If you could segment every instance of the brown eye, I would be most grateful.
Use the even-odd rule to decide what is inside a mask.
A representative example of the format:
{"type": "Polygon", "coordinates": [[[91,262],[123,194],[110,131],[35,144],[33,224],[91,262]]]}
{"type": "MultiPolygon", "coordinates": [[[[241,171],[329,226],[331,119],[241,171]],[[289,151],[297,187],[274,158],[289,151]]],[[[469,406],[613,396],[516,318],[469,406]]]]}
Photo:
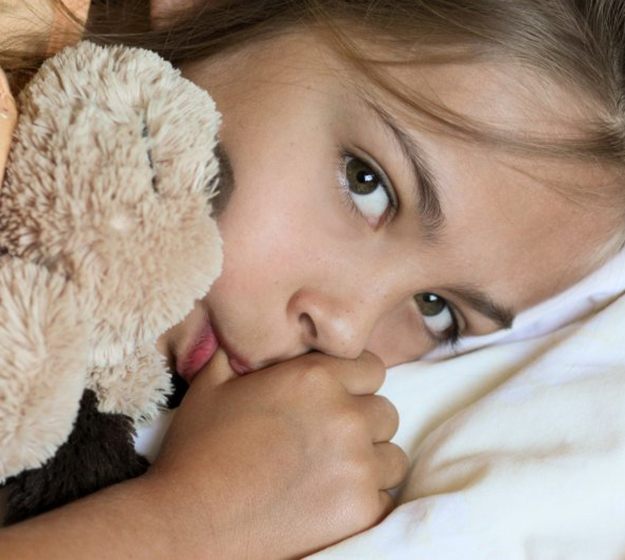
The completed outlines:
{"type": "Polygon", "coordinates": [[[426,326],[433,335],[437,338],[452,338],[457,337],[459,328],[456,316],[449,303],[443,298],[433,293],[421,293],[414,296],[415,300],[426,326]]]}
{"type": "Polygon", "coordinates": [[[438,295],[431,293],[423,293],[415,296],[417,303],[422,314],[427,317],[430,317],[438,315],[446,309],[447,305],[446,301],[438,295]]]}
{"type": "Polygon", "coordinates": [[[345,153],[341,156],[342,165],[338,179],[342,190],[352,206],[375,228],[381,224],[381,220],[395,210],[396,206],[393,202],[392,188],[387,182],[383,172],[376,171],[368,164],[359,158],[345,153]]]}
{"type": "Polygon", "coordinates": [[[371,194],[379,187],[381,183],[380,179],[374,171],[362,161],[356,158],[351,158],[346,165],[346,169],[347,183],[350,191],[356,194],[363,195],[371,194]]]}

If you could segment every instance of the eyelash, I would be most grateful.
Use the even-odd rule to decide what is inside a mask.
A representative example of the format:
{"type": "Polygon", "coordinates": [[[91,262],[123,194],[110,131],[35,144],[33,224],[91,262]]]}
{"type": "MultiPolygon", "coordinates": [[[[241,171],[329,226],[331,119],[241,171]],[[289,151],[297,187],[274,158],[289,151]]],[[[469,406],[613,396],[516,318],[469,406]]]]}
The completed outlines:
{"type": "Polygon", "coordinates": [[[440,335],[437,335],[426,326],[424,327],[427,335],[433,343],[439,346],[455,349],[462,338],[462,335],[458,318],[458,312],[452,304],[444,298],[449,308],[452,319],[452,326],[440,335]]]}
{"type": "MultiPolygon", "coordinates": [[[[371,158],[359,156],[344,148],[339,148],[338,167],[340,175],[345,176],[346,161],[353,158],[360,161],[372,170],[380,180],[380,184],[389,200],[389,211],[387,211],[378,227],[387,223],[397,214],[400,205],[396,193],[387,177],[389,176],[382,170],[380,166],[373,162],[371,158]]],[[[442,298],[448,307],[452,318],[452,326],[441,335],[437,335],[424,324],[425,332],[432,342],[438,346],[442,346],[455,348],[462,337],[462,335],[458,318],[459,314],[455,307],[445,298],[442,298]]],[[[357,207],[349,193],[349,188],[343,181],[339,181],[339,188],[342,199],[353,214],[362,217],[361,213],[357,207]]]]}

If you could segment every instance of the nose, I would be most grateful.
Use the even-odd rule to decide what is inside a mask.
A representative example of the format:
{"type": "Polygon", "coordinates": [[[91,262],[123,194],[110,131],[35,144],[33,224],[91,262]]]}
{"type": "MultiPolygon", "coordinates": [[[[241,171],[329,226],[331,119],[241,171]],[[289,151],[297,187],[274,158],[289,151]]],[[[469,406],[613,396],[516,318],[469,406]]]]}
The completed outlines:
{"type": "Polygon", "coordinates": [[[360,355],[365,348],[374,325],[374,314],[369,306],[369,302],[361,301],[354,297],[350,298],[334,299],[318,292],[307,290],[301,290],[294,294],[289,302],[288,311],[293,321],[297,322],[297,328],[301,334],[303,344],[309,349],[315,350],[341,358],[354,359],[360,355]]]}

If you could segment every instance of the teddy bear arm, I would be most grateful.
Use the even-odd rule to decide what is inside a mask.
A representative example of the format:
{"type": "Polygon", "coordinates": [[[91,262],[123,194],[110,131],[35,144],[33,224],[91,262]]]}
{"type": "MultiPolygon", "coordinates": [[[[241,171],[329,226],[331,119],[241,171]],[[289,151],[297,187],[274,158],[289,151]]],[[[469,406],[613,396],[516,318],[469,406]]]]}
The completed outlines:
{"type": "Polygon", "coordinates": [[[56,449],[64,442],[71,431],[85,383],[87,328],[78,318],[76,302],[72,289],[63,278],[52,275],[42,267],[7,255],[0,258],[0,481],[25,469],[38,467],[55,453],[56,449]]]}

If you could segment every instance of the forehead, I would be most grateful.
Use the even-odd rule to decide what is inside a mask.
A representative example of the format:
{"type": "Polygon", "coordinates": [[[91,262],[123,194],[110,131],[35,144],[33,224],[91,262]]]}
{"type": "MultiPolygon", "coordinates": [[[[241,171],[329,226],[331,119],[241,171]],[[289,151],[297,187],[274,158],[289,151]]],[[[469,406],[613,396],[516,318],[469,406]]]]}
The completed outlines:
{"type": "MultiPolygon", "coordinates": [[[[430,250],[444,256],[446,272],[457,277],[470,277],[470,282],[486,286],[506,300],[515,295],[514,307],[518,309],[530,306],[575,282],[599,264],[598,253],[621,228],[622,209],[615,208],[614,198],[620,174],[607,166],[597,163],[515,151],[504,145],[477,141],[458,135],[409,111],[387,92],[377,92],[378,102],[383,102],[416,141],[436,180],[446,224],[439,241],[430,250]]],[[[590,100],[526,68],[494,63],[465,64],[416,66],[391,70],[393,77],[420,99],[484,127],[521,136],[559,139],[579,135],[580,125],[597,110],[590,100]]]]}
{"type": "Polygon", "coordinates": [[[493,152],[446,139],[435,142],[425,142],[434,168],[438,170],[441,204],[447,219],[439,241],[428,250],[444,259],[445,273],[488,288],[499,300],[508,301],[517,309],[526,308],[558,292],[587,274],[598,264],[597,253],[613,236],[617,226],[611,209],[591,206],[567,198],[547,184],[555,175],[558,181],[578,181],[583,173],[590,181],[596,173],[573,165],[557,165],[553,162],[544,163],[542,167],[532,160],[493,152]]]}

